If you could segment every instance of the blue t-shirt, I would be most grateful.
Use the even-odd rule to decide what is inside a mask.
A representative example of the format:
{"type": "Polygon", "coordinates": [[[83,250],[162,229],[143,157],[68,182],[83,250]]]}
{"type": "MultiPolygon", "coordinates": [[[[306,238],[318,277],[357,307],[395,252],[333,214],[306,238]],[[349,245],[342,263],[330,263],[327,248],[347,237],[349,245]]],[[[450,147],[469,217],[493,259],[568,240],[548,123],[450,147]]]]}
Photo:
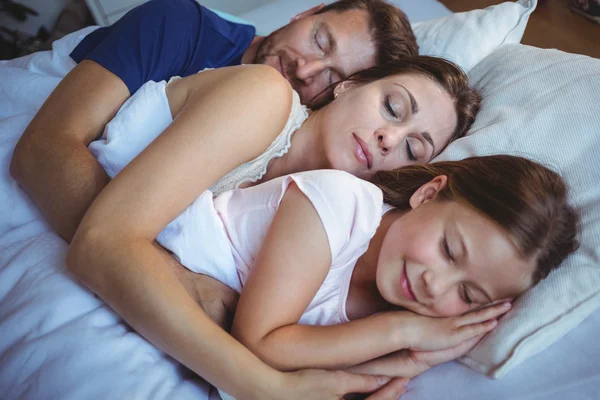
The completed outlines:
{"type": "Polygon", "coordinates": [[[194,74],[206,68],[215,68],[240,64],[243,53],[249,46],[255,35],[255,28],[251,26],[230,22],[192,0],[152,0],[131,10],[113,25],[97,29],[85,37],[69,56],[78,63],[85,59],[93,60],[120,77],[133,95],[145,82],[167,80],[174,76],[186,76],[194,74]]]}

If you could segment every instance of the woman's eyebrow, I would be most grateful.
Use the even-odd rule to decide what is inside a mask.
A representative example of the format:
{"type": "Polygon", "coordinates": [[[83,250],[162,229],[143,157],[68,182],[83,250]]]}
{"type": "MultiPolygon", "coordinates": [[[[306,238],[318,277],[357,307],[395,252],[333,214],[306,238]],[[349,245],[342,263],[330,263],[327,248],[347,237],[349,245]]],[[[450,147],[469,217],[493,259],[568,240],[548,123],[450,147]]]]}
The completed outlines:
{"type": "Polygon", "coordinates": [[[432,149],[432,151],[430,159],[431,159],[435,156],[436,152],[436,148],[432,138],[428,131],[424,131],[426,132],[422,132],[421,134],[426,141],[431,145],[432,149]]]}
{"type": "MultiPolygon", "coordinates": [[[[407,94],[409,98],[411,106],[411,111],[412,115],[416,115],[420,109],[418,104],[412,93],[404,86],[398,83],[394,82],[394,84],[402,88],[407,94]]],[[[436,153],[436,147],[434,142],[429,132],[425,131],[419,134],[431,145],[432,149],[431,155],[430,159],[433,158],[436,153]]]]}
{"type": "Polygon", "coordinates": [[[420,109],[419,106],[411,92],[404,86],[398,83],[393,82],[395,83],[394,84],[402,88],[406,92],[409,97],[410,102],[411,106],[411,113],[414,115],[418,113],[420,109]]]}

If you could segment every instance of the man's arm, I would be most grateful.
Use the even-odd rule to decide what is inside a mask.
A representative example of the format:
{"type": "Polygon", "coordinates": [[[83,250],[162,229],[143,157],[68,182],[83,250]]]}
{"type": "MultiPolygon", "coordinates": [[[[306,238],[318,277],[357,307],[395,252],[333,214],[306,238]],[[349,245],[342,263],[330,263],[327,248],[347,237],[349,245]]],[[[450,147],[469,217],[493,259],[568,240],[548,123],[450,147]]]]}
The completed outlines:
{"type": "Polygon", "coordinates": [[[27,128],[16,146],[10,168],[10,172],[14,179],[22,185],[54,229],[65,239],[70,242],[81,220],[92,202],[110,180],[101,166],[88,150],[87,145],[100,136],[105,126],[113,117],[130,95],[127,87],[121,79],[100,65],[90,60],[84,60],[69,73],[51,94],[27,128]]]}

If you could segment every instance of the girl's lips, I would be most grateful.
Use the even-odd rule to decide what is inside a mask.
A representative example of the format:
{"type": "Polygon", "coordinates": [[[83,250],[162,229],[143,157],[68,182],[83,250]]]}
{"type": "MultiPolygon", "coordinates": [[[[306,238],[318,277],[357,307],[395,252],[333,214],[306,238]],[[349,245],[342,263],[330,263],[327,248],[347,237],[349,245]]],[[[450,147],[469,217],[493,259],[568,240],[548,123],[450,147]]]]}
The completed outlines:
{"type": "Polygon", "coordinates": [[[416,301],[416,296],[415,296],[408,278],[406,268],[406,262],[404,262],[404,266],[400,279],[401,290],[404,297],[412,301],[416,301]]]}
{"type": "Polygon", "coordinates": [[[372,155],[369,150],[367,144],[355,134],[353,135],[357,143],[356,150],[355,148],[355,153],[357,157],[362,164],[366,166],[367,170],[372,168],[372,155]]]}

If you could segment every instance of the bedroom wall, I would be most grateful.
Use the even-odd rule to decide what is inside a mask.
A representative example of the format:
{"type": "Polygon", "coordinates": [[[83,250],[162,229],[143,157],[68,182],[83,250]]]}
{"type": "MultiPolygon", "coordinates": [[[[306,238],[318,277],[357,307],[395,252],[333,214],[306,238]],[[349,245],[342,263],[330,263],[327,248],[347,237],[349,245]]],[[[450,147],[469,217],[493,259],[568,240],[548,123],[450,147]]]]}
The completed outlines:
{"type": "Polygon", "coordinates": [[[18,30],[32,35],[36,35],[39,27],[43,25],[49,30],[51,29],[64,6],[69,3],[69,0],[13,0],[16,2],[36,10],[40,15],[36,17],[30,15],[25,22],[19,22],[12,18],[6,13],[0,13],[0,26],[13,30],[18,30]]]}
{"type": "Polygon", "coordinates": [[[273,2],[277,0],[196,0],[203,5],[217,9],[234,15],[238,15],[240,14],[256,8],[265,4],[273,2]]]}

